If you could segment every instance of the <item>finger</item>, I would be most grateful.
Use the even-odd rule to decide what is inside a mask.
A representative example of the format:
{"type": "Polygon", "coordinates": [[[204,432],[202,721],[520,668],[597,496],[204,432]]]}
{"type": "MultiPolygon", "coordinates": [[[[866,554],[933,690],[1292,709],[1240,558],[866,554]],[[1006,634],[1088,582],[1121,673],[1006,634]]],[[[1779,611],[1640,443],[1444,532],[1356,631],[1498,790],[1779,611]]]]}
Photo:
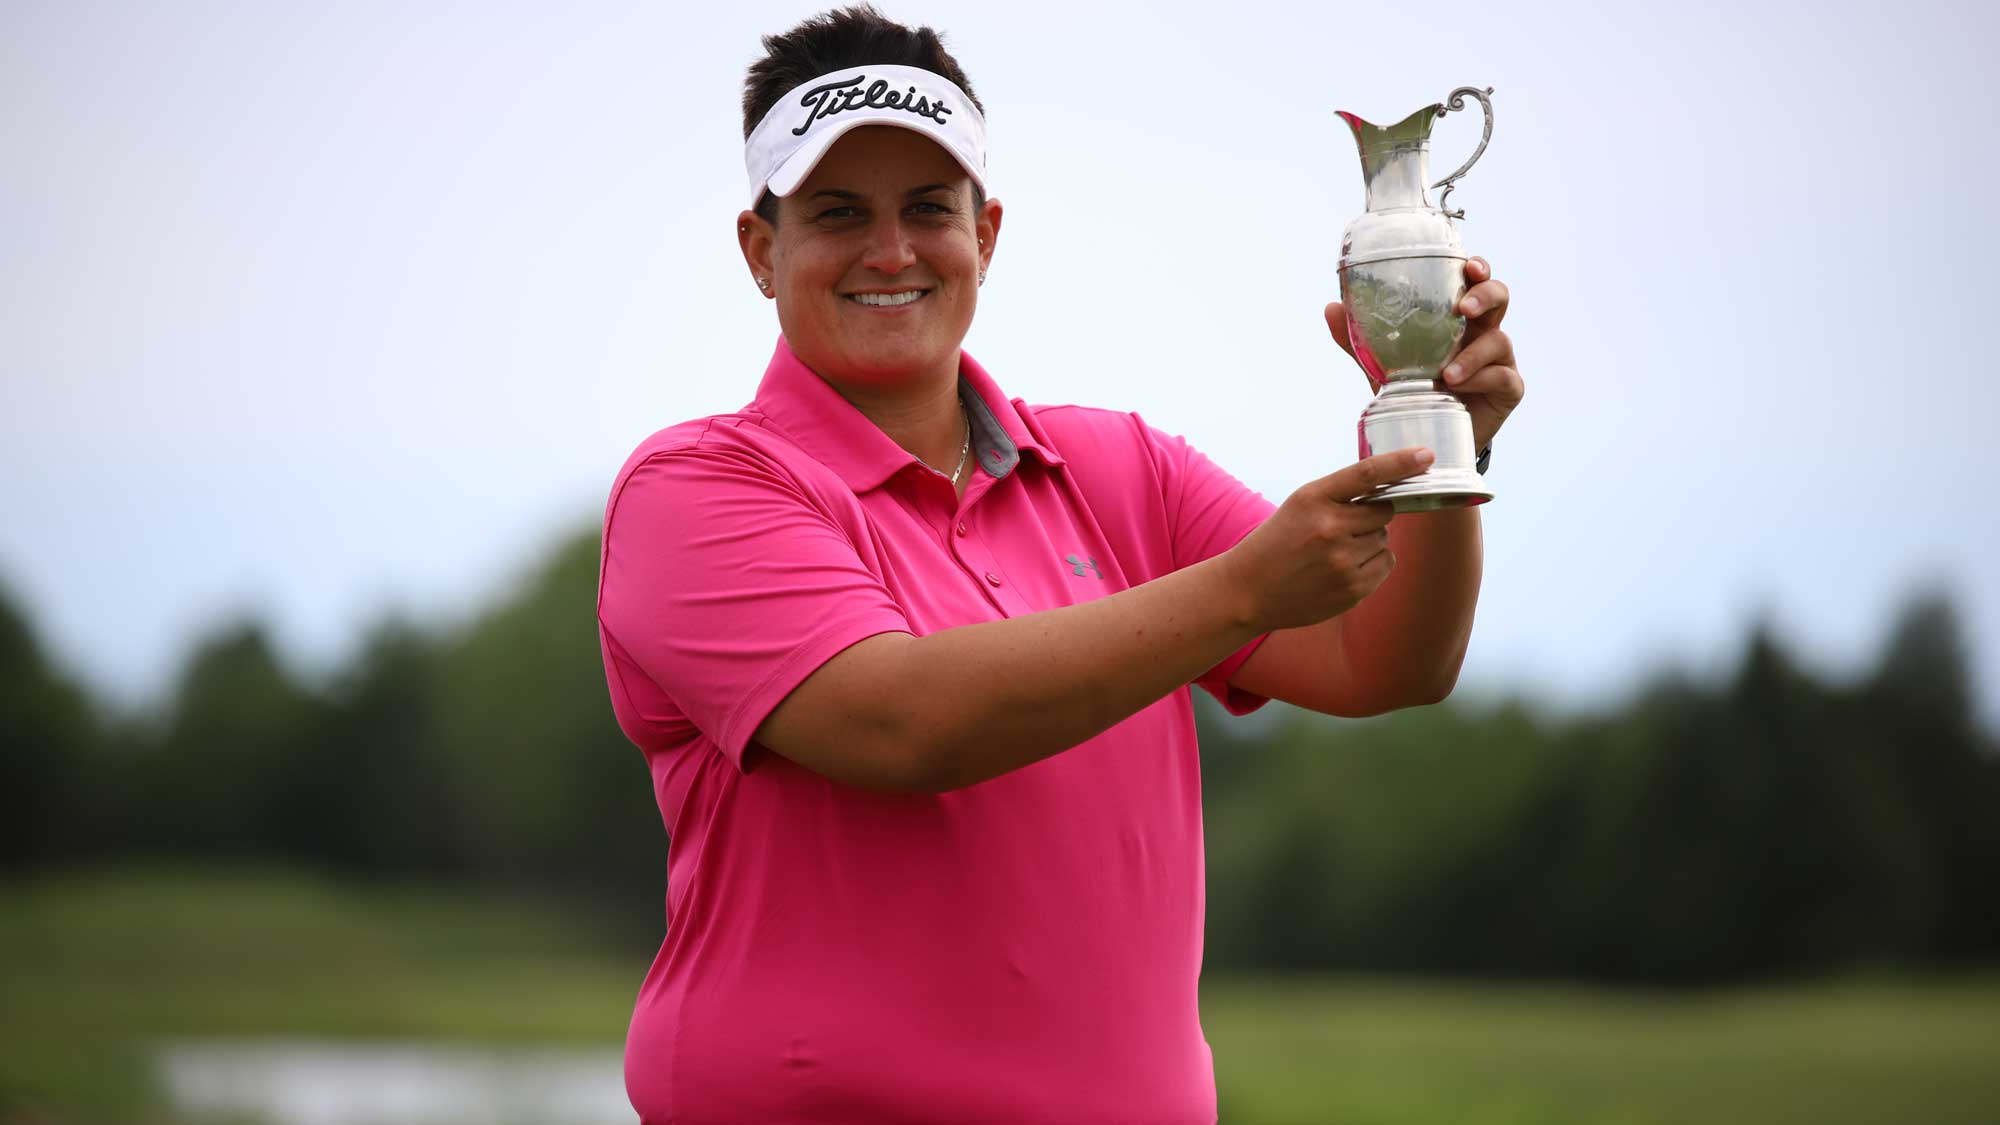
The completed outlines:
{"type": "Polygon", "coordinates": [[[1335,502],[1346,503],[1366,495],[1377,487],[1414,476],[1428,469],[1434,458],[1429,450],[1422,447],[1411,447],[1372,456],[1340,470],[1306,487],[1316,495],[1335,502]]]}
{"type": "Polygon", "coordinates": [[[1464,269],[1464,276],[1469,283],[1474,284],[1488,280],[1492,275],[1492,269],[1489,262],[1481,257],[1473,256],[1466,261],[1464,269]]]}
{"type": "Polygon", "coordinates": [[[1514,360],[1510,337],[1498,330],[1472,338],[1439,373],[1447,383],[1456,390],[1467,374],[1495,364],[1511,365],[1514,360]]]}
{"type": "Polygon", "coordinates": [[[1338,501],[1322,497],[1318,502],[1324,509],[1325,522],[1318,533],[1327,542],[1337,544],[1346,540],[1380,534],[1386,537],[1386,530],[1395,514],[1393,503],[1386,501],[1338,501]]]}
{"type": "Polygon", "coordinates": [[[1377,545],[1386,545],[1389,525],[1395,514],[1393,504],[1384,502],[1367,503],[1347,503],[1327,505],[1331,517],[1329,526],[1332,530],[1321,537],[1338,546],[1345,540],[1377,541],[1377,545]]]}
{"type": "Polygon", "coordinates": [[[1354,354],[1349,332],[1348,320],[1343,303],[1333,302],[1326,306],[1324,314],[1329,329],[1336,343],[1351,356],[1354,354]]]}
{"type": "Polygon", "coordinates": [[[1525,383],[1516,369],[1505,365],[1492,365],[1476,371],[1451,389],[1457,394],[1483,394],[1488,402],[1503,418],[1524,399],[1525,383]]]}
{"type": "Polygon", "coordinates": [[[1509,301],[1509,292],[1505,284],[1496,280],[1487,280],[1471,287],[1459,303],[1459,310],[1463,316],[1480,318],[1484,326],[1497,326],[1505,314],[1509,301]]]}

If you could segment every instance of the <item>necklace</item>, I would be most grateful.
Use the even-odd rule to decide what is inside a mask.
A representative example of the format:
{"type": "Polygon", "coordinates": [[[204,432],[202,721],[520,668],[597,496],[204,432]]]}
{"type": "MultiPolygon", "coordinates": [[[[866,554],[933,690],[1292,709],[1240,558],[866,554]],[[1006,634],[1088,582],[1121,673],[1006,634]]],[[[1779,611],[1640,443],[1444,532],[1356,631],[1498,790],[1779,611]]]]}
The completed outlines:
{"type": "MultiPolygon", "coordinates": [[[[965,435],[957,468],[948,477],[955,490],[968,463],[970,444],[970,429],[969,416],[965,416],[962,403],[961,410],[965,425],[965,435]]],[[[945,475],[939,470],[918,456],[919,461],[934,472],[945,475]]]]}

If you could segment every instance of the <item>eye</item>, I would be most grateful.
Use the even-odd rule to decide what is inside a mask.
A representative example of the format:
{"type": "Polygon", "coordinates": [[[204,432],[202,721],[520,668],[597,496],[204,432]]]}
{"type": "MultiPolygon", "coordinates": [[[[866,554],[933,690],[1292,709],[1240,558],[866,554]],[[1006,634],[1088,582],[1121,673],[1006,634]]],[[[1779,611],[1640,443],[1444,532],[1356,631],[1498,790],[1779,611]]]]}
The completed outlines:
{"type": "Polygon", "coordinates": [[[833,207],[818,213],[814,218],[820,221],[845,219],[854,217],[860,214],[859,208],[847,205],[833,207]]]}
{"type": "Polygon", "coordinates": [[[922,213],[931,214],[949,214],[954,211],[950,206],[932,201],[920,201],[912,205],[912,210],[922,213]]]}

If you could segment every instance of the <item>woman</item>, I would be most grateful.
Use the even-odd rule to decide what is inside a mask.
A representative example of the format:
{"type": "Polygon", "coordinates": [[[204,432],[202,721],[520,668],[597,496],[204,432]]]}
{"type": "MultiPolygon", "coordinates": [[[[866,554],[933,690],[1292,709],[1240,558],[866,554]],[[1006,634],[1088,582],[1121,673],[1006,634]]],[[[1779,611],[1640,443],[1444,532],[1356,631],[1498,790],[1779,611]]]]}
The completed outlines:
{"type": "MultiPolygon", "coordinates": [[[[1302,488],[1276,509],[1185,444],[1126,413],[1012,402],[961,346],[1002,232],[1003,206],[984,192],[983,110],[937,37],[856,7],[767,39],[744,98],[752,206],[736,220],[752,282],[774,303],[783,336],[750,406],[663,430],[639,446],[618,477],[607,509],[599,616],[608,680],[620,724],[646,755],[670,840],[666,939],[639,996],[627,1041],[627,1089],[646,1122],[1214,1122],[1213,1064],[1196,1012],[1204,898],[1198,762],[1188,685],[1197,682],[1239,713],[1277,697],[1335,715],[1364,715],[1439,700],[1450,691],[1468,639],[1481,565],[1477,514],[1460,509],[1391,521],[1386,506],[1348,503],[1376,484],[1421,472],[1425,450],[1386,452],[1302,488]]],[[[1483,448],[1523,392],[1500,321],[1508,296],[1475,260],[1466,306],[1478,315],[1458,380],[1483,448]]],[[[1337,304],[1327,314],[1337,342],[1346,324],[1337,304]]]]}

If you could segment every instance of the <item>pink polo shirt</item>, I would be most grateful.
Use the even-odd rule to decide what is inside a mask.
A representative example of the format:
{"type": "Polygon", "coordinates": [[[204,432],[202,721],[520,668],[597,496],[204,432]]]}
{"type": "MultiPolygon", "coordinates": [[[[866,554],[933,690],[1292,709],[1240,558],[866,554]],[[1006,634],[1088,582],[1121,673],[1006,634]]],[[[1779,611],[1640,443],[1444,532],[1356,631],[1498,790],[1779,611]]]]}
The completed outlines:
{"type": "MultiPolygon", "coordinates": [[[[1217,1118],[1212,1061],[1196,1011],[1205,902],[1199,766],[1190,696],[1185,687],[1072,750],[975,786],[937,795],[874,794],[825,779],[753,743],[757,725],[802,679],[843,648],[883,631],[916,634],[1070,605],[1137,585],[1225,550],[1268,517],[1273,506],[1185,444],[1128,413],[1012,402],[968,355],[960,369],[978,468],[963,499],[804,366],[781,339],[754,401],[740,412],[689,421],[647,438],[619,472],[607,506],[598,611],[608,685],[619,724],[645,755],[670,841],[664,942],[638,995],[625,1049],[628,1093],[646,1123],[1212,1123],[1217,1118]]],[[[1254,642],[1197,681],[1239,713],[1265,702],[1227,685],[1254,642]]]]}

